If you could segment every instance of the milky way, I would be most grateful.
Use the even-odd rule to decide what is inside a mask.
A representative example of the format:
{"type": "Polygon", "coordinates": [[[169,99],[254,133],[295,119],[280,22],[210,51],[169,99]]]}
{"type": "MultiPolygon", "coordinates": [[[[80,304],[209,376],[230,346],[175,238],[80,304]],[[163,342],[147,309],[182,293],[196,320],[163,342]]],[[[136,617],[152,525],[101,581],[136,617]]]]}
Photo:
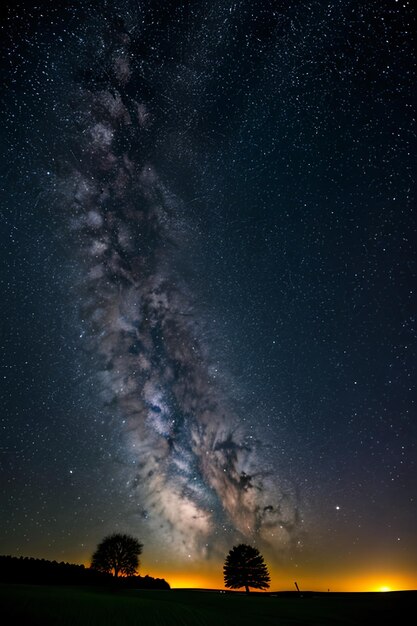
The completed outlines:
{"type": "Polygon", "coordinates": [[[192,304],[193,298],[177,266],[178,250],[183,257],[190,239],[179,199],[170,191],[149,156],[159,133],[150,108],[131,87],[142,66],[135,56],[135,28],[110,14],[94,20],[100,29],[94,41],[98,51],[79,64],[66,107],[71,111],[68,141],[69,152],[56,156],[64,173],[58,176],[61,198],[78,250],[81,272],[79,279],[80,312],[90,350],[99,355],[97,398],[116,415],[126,435],[122,474],[135,494],[138,519],[147,520],[160,537],[188,553],[209,554],[220,524],[236,537],[261,542],[279,536],[283,547],[297,531],[298,514],[294,498],[283,494],[277,481],[272,481],[265,463],[261,463],[257,449],[242,426],[217,378],[192,304]]]}

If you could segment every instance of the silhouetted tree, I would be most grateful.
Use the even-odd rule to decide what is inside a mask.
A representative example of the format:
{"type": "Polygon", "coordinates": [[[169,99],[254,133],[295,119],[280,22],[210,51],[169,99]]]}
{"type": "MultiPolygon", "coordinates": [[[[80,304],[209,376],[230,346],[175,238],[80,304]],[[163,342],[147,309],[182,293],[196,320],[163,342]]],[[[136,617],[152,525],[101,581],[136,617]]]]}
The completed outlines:
{"type": "Polygon", "coordinates": [[[224,583],[227,588],[236,589],[244,587],[249,594],[249,587],[257,589],[264,589],[269,588],[270,576],[266,565],[262,556],[256,548],[245,544],[241,544],[231,549],[226,558],[223,570],[224,574],[224,583]]]}
{"type": "Polygon", "coordinates": [[[113,573],[116,578],[120,574],[128,576],[135,574],[139,566],[139,555],[141,554],[143,546],[136,538],[126,534],[119,534],[115,533],[106,537],[98,544],[97,548],[92,557],[91,567],[99,571],[113,573]]]}

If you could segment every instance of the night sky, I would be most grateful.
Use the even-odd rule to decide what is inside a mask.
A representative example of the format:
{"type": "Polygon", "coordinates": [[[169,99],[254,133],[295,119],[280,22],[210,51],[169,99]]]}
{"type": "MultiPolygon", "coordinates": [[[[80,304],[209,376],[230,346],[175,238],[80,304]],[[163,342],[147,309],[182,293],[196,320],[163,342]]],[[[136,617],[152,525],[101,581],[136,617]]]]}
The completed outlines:
{"type": "Polygon", "coordinates": [[[89,0],[8,2],[2,7],[1,28],[1,328],[0,553],[87,563],[98,542],[109,532],[129,532],[144,543],[141,573],[164,577],[173,585],[222,587],[222,563],[231,546],[244,542],[259,547],[270,569],[274,589],[304,588],[342,590],[417,588],[416,288],[415,167],[413,12],[409,1],[147,0],[89,0]]]}

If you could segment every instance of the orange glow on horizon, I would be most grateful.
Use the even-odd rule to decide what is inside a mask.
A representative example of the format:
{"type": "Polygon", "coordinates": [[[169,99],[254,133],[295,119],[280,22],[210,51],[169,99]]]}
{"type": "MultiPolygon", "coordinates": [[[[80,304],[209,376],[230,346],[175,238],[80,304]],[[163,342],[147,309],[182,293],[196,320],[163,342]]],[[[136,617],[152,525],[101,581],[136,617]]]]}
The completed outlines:
{"type": "Polygon", "coordinates": [[[171,573],[167,578],[171,588],[185,588],[208,589],[214,589],[223,588],[222,584],[219,588],[219,585],[215,583],[218,582],[207,576],[195,574],[179,573],[171,573]]]}
{"type": "MultiPolygon", "coordinates": [[[[303,571],[274,568],[270,568],[271,580],[270,591],[295,591],[294,581],[297,581],[301,591],[368,592],[383,592],[409,590],[417,590],[417,573],[412,571],[398,571],[374,570],[366,572],[360,571],[335,572],[331,571],[303,571]]],[[[157,578],[163,578],[170,584],[171,588],[217,589],[221,590],[225,589],[223,579],[222,564],[196,570],[192,567],[187,571],[174,569],[172,565],[160,570],[152,567],[151,563],[142,563],[139,569],[139,575],[144,576],[148,575],[157,578]]],[[[84,560],[85,567],[90,567],[90,561],[84,560]]]]}
{"type": "MultiPolygon", "coordinates": [[[[301,590],[320,591],[349,592],[381,592],[411,590],[417,589],[417,577],[415,573],[401,572],[390,572],[374,571],[363,574],[353,574],[347,571],[345,575],[340,574],[335,575],[330,572],[325,576],[323,572],[316,575],[310,573],[308,577],[304,577],[300,575],[297,579],[301,590]]],[[[286,588],[288,590],[294,588],[294,583],[285,586],[285,582],[284,585],[272,586],[271,589],[277,590],[286,588]]]]}
{"type": "Polygon", "coordinates": [[[415,578],[410,577],[406,575],[390,572],[392,573],[373,573],[366,576],[360,577],[355,580],[349,580],[349,590],[356,591],[363,591],[384,592],[416,589],[417,586],[415,578]]]}
{"type": "MultiPolygon", "coordinates": [[[[321,591],[348,592],[380,592],[397,591],[417,589],[417,577],[416,573],[380,572],[370,572],[366,574],[353,575],[349,572],[344,575],[335,575],[330,572],[326,575],[322,572],[315,574],[310,572],[308,576],[302,576],[299,571],[297,576],[282,572],[271,571],[271,591],[295,591],[294,580],[298,582],[301,591],[321,591]]],[[[165,578],[172,588],[225,589],[223,579],[222,572],[202,572],[198,573],[174,571],[158,572],[146,572],[142,570],[141,575],[148,573],[152,577],[165,578]]]]}

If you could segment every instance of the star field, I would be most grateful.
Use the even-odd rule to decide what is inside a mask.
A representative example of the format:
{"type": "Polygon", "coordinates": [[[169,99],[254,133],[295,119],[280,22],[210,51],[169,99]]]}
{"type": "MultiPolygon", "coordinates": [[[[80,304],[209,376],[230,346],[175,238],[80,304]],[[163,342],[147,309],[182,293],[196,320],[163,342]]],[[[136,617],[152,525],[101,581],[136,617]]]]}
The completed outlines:
{"type": "Polygon", "coordinates": [[[87,562],[97,542],[109,531],[130,532],[144,542],[144,562],[156,572],[213,570],[237,540],[258,545],[272,566],[274,586],[298,570],[327,589],[327,577],[358,571],[385,571],[417,581],[416,543],[415,294],[415,115],[413,97],[415,15],[408,1],[256,2],[250,0],[203,2],[90,2],[7,4],[2,10],[1,66],[3,90],[1,247],[2,327],[1,552],[87,562]]]}

